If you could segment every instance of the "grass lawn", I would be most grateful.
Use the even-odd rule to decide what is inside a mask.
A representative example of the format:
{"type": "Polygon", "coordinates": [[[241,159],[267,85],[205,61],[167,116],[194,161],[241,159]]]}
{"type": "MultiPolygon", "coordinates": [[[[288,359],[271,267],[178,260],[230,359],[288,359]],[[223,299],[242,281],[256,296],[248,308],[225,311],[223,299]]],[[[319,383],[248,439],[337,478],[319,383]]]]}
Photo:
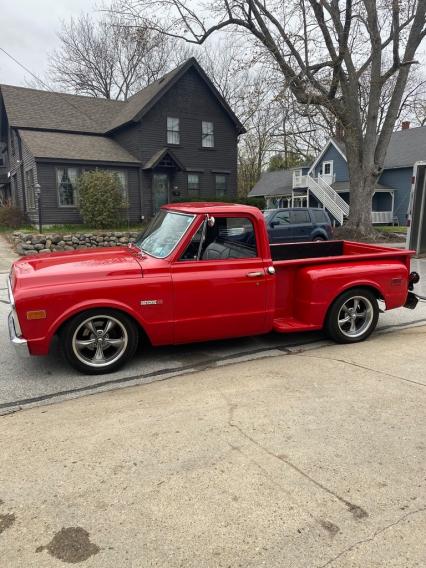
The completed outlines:
{"type": "Polygon", "coordinates": [[[406,234],[407,232],[407,227],[405,226],[376,226],[375,229],[380,232],[389,233],[395,233],[406,234]]]}

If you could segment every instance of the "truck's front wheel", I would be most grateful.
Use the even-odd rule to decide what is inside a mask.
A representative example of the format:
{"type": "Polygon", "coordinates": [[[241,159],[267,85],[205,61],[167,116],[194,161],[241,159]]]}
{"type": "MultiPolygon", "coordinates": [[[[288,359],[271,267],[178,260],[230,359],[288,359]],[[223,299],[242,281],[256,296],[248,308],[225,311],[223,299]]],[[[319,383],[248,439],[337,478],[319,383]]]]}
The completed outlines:
{"type": "Polygon", "coordinates": [[[325,329],[329,336],[335,341],[339,343],[353,343],[365,340],[374,330],[377,324],[379,315],[379,309],[376,297],[372,291],[361,288],[354,288],[340,295],[334,302],[329,311],[326,322],[325,329]]]}
{"type": "Polygon", "coordinates": [[[67,323],[61,334],[61,342],[64,355],[70,364],[78,370],[87,374],[102,374],[116,371],[134,355],[138,342],[138,333],[134,322],[126,315],[119,311],[107,309],[94,309],[79,314],[67,323]]]}

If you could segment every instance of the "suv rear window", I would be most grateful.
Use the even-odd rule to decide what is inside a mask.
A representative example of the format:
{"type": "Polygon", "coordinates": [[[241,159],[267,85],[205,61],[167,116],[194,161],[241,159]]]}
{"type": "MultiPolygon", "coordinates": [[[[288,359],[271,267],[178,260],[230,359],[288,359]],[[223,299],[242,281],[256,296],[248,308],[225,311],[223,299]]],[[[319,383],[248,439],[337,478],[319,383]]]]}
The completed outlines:
{"type": "Polygon", "coordinates": [[[309,214],[307,210],[293,210],[295,211],[290,211],[290,223],[295,224],[310,223],[310,221],[309,214]]]}
{"type": "Polygon", "coordinates": [[[329,217],[325,211],[321,209],[317,209],[319,210],[311,210],[312,221],[315,223],[330,223],[329,217]]]}

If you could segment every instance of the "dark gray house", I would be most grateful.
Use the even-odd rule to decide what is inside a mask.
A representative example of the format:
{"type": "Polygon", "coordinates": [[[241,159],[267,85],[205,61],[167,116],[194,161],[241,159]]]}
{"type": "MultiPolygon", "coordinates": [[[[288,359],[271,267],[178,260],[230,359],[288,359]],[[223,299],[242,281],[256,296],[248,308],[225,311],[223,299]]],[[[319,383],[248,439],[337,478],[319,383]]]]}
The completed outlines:
{"type": "Polygon", "coordinates": [[[134,223],[153,215],[161,205],[174,200],[208,198],[231,198],[236,195],[237,175],[237,137],[245,131],[238,119],[195,59],[191,58],[166,75],[123,102],[4,85],[0,85],[0,193],[26,212],[32,223],[38,219],[37,201],[34,188],[38,183],[41,188],[41,206],[43,222],[49,224],[81,222],[76,181],[81,171],[99,168],[117,172],[127,196],[129,221],[134,223]]]}

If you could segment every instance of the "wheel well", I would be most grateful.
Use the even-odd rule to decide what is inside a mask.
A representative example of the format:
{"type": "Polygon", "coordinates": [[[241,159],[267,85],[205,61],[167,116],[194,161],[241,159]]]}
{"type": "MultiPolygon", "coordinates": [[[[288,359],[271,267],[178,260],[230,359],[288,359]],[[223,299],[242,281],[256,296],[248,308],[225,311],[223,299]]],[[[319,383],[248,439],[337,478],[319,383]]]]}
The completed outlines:
{"type": "Polygon", "coordinates": [[[371,285],[355,285],[342,291],[342,292],[331,301],[328,307],[326,315],[323,322],[326,322],[330,311],[335,301],[343,294],[355,289],[360,290],[367,290],[373,293],[377,300],[385,301],[379,289],[371,285]]]}
{"type": "Polygon", "coordinates": [[[55,331],[54,335],[60,336],[62,332],[65,327],[73,318],[89,309],[98,309],[113,310],[121,313],[126,316],[133,321],[137,329],[139,334],[139,338],[140,342],[146,342],[151,343],[148,335],[139,321],[127,312],[118,308],[105,307],[99,306],[94,307],[96,308],[86,308],[74,313],[64,321],[61,324],[55,331]]]}

